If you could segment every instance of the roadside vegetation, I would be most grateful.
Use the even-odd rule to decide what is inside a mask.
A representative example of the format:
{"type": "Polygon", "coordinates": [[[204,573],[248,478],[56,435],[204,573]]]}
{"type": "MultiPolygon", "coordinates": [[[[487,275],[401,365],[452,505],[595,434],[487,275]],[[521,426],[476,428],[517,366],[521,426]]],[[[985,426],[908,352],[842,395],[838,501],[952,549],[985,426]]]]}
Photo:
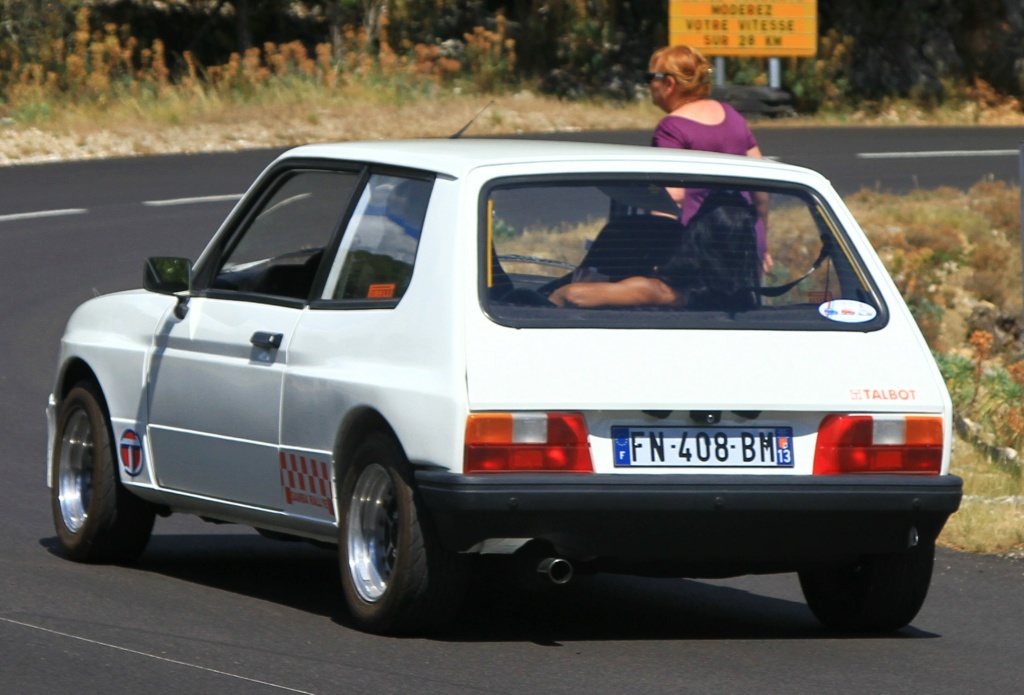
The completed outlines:
{"type": "Polygon", "coordinates": [[[952,547],[979,552],[1020,553],[1024,548],[1024,467],[1024,356],[1021,345],[1021,314],[1022,310],[1020,189],[1002,182],[981,181],[966,192],[950,188],[916,191],[906,196],[863,190],[846,201],[871,240],[907,302],[934,353],[952,397],[957,431],[951,470],[965,479],[965,500],[944,531],[940,541],[952,547]]]}
{"type": "MultiPolygon", "coordinates": [[[[71,138],[84,150],[104,132],[126,141],[118,155],[165,151],[163,138],[184,140],[197,131],[221,149],[251,145],[281,146],[314,140],[430,136],[454,132],[492,99],[496,102],[473,127],[476,134],[528,131],[650,126],[658,114],[649,102],[642,76],[648,56],[666,27],[657,1],[644,0],[616,13],[613,2],[555,2],[545,17],[515,23],[488,3],[367,0],[284,5],[272,1],[249,9],[277,13],[262,22],[290,27],[290,41],[259,40],[289,33],[281,29],[257,35],[240,17],[250,1],[203,3],[89,0],[0,0],[0,121],[8,132],[36,131],[71,138]],[[194,31],[187,41],[178,24],[194,31]]],[[[1021,100],[1011,91],[996,89],[979,74],[943,78],[929,90],[883,93],[857,87],[855,41],[832,28],[821,35],[817,57],[784,60],[783,85],[801,116],[777,124],[1024,124],[1021,100]]],[[[765,59],[735,59],[727,62],[729,84],[763,86],[768,83],[765,59]]],[[[50,140],[28,137],[25,152],[8,154],[6,161],[31,161],[44,153],[50,140]]]]}
{"type": "MultiPolygon", "coordinates": [[[[268,42],[230,54],[225,62],[210,62],[189,51],[170,51],[162,40],[135,37],[130,25],[97,21],[95,13],[83,5],[70,15],[71,29],[64,29],[60,17],[32,16],[33,42],[15,41],[0,31],[0,165],[44,160],[285,146],[315,141],[447,136],[477,117],[469,134],[651,128],[660,115],[633,78],[621,74],[615,91],[593,89],[584,98],[552,88],[550,78],[521,70],[523,63],[538,59],[517,42],[501,13],[466,30],[456,42],[413,41],[409,22],[392,25],[384,15],[369,23],[344,25],[336,18],[330,43],[268,42]]],[[[953,398],[958,432],[952,470],[965,478],[966,496],[962,509],[950,522],[941,540],[949,546],[980,552],[1024,552],[1024,482],[1020,452],[1024,452],[1024,356],[1021,346],[1020,188],[983,180],[967,192],[946,188],[900,195],[864,189],[847,200],[903,293],[936,356],[953,398]]],[[[1024,125],[1020,100],[998,92],[981,79],[947,83],[944,100],[916,98],[851,99],[848,82],[852,43],[833,31],[822,37],[819,58],[786,62],[787,87],[814,112],[771,123],[772,127],[865,124],[1024,125]]],[[[564,65],[595,83],[616,77],[610,57],[601,53],[601,29],[577,17],[573,30],[555,42],[564,65]]],[[[729,78],[744,84],[765,84],[764,61],[734,61],[729,78]]],[[[0,0],[0,21],[5,10],[18,2],[0,0]]],[[[644,48],[632,69],[643,71],[644,48]]],[[[359,5],[368,11],[376,5],[369,0],[359,5]]]]}

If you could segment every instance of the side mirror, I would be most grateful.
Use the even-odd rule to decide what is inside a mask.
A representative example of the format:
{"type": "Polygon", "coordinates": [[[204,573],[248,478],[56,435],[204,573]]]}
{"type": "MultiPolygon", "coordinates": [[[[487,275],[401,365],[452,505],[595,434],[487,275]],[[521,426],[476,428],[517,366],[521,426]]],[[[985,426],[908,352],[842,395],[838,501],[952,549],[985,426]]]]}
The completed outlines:
{"type": "Polygon", "coordinates": [[[174,257],[152,257],[147,260],[144,271],[143,286],[146,290],[157,293],[171,295],[177,297],[177,303],[174,309],[174,316],[180,320],[184,318],[188,310],[188,303],[192,268],[190,259],[174,257]]]}
{"type": "Polygon", "coordinates": [[[169,257],[152,257],[147,259],[144,272],[143,285],[144,289],[153,292],[172,295],[189,290],[191,275],[191,261],[185,258],[169,257]]]}

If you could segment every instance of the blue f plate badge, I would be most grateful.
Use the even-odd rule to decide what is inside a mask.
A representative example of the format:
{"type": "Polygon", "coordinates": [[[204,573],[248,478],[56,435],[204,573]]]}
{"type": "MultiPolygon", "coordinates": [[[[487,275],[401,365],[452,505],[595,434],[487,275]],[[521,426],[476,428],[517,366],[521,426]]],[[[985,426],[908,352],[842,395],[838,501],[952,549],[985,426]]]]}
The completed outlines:
{"type": "Polygon", "coordinates": [[[794,466],[792,427],[710,427],[702,428],[680,427],[637,427],[615,426],[611,429],[615,467],[694,467],[765,468],[790,467],[794,466]]]}

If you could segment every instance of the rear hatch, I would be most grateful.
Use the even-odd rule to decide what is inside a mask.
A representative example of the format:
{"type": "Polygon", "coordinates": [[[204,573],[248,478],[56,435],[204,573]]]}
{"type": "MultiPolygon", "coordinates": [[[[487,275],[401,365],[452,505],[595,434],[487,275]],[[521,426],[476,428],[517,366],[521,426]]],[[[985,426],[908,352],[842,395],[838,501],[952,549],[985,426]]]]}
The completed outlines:
{"type": "MultiPolygon", "coordinates": [[[[871,277],[880,267],[859,230],[845,230],[821,196],[805,187],[736,180],[638,179],[620,175],[583,180],[499,181],[485,192],[481,222],[480,311],[470,306],[466,324],[468,401],[471,412],[583,413],[595,473],[719,472],[788,475],[813,473],[823,421],[837,447],[866,440],[895,448],[924,440],[942,460],[949,438],[949,397],[920,333],[889,282],[871,277]],[[640,292],[621,292],[632,283],[640,292]]],[[[886,448],[877,465],[899,467],[886,448]]]]}
{"type": "Polygon", "coordinates": [[[927,355],[903,322],[891,321],[884,330],[866,334],[848,333],[757,331],[511,329],[495,325],[477,324],[469,337],[467,374],[470,411],[480,412],[584,412],[596,472],[705,472],[727,468],[732,472],[807,474],[812,470],[817,429],[827,414],[942,415],[946,410],[946,393],[927,355]],[[791,435],[792,442],[778,441],[791,435]]]}

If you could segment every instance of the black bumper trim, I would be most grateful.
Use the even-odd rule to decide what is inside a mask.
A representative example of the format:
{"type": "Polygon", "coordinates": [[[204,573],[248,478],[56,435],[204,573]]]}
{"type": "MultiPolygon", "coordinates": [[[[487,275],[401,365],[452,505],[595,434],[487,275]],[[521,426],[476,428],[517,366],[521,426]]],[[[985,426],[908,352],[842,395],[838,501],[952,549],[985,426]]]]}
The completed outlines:
{"type": "Polygon", "coordinates": [[[905,476],[891,475],[851,476],[676,475],[502,474],[468,475],[424,470],[416,471],[418,490],[435,521],[443,542],[452,549],[467,550],[487,538],[530,538],[546,541],[562,553],[582,559],[603,557],[635,562],[742,562],[791,564],[905,549],[912,534],[929,543],[937,536],[949,515],[957,510],[962,496],[962,480],[955,476],[905,476]]]}

